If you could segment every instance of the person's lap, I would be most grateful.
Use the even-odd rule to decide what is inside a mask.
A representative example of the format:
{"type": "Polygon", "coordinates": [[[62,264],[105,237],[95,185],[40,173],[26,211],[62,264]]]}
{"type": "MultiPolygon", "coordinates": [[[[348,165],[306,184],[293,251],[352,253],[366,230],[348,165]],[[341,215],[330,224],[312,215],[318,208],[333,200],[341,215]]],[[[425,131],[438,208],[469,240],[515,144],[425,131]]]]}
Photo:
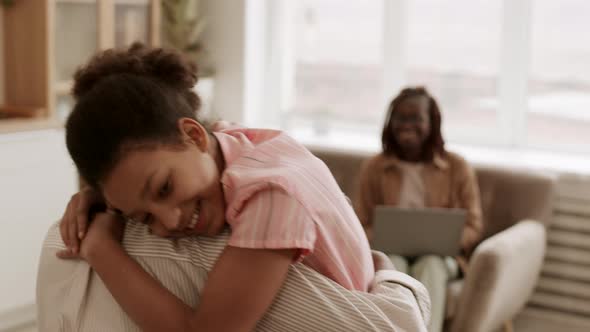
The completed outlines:
{"type": "Polygon", "coordinates": [[[388,255],[390,259],[398,271],[413,275],[413,271],[417,269],[423,269],[423,265],[436,266],[442,264],[444,269],[435,267],[435,268],[446,271],[451,279],[459,276],[459,269],[457,261],[453,257],[447,256],[428,255],[417,257],[413,257],[409,258],[398,255],[388,255]]]}
{"type": "Polygon", "coordinates": [[[442,329],[446,299],[446,286],[449,280],[457,278],[459,274],[459,268],[457,262],[453,257],[445,256],[428,255],[417,257],[408,258],[397,255],[388,255],[397,270],[406,273],[420,281],[426,288],[430,296],[431,304],[431,320],[429,326],[429,331],[439,331],[442,329]]]}

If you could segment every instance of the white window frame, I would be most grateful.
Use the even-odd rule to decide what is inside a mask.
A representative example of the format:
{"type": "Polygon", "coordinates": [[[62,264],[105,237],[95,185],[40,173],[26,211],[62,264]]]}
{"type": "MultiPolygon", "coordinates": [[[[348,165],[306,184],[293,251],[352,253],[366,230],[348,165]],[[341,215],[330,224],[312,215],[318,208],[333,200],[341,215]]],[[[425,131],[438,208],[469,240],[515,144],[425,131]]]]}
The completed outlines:
{"type": "MultiPolygon", "coordinates": [[[[476,128],[467,132],[446,132],[445,137],[449,142],[516,148],[526,147],[526,118],[528,110],[528,88],[531,46],[530,30],[532,25],[532,0],[502,0],[501,34],[500,43],[499,69],[497,83],[497,92],[498,106],[496,110],[498,126],[490,128],[476,128]]],[[[258,32],[260,42],[249,46],[264,50],[264,60],[257,59],[263,63],[264,71],[260,74],[263,78],[259,84],[258,94],[250,97],[258,101],[256,109],[250,107],[251,124],[281,128],[282,113],[293,105],[294,100],[292,94],[294,81],[295,61],[290,48],[294,41],[293,20],[294,2],[287,0],[250,1],[265,13],[257,16],[257,22],[262,18],[267,29],[258,32]]],[[[407,8],[409,0],[383,0],[383,76],[382,107],[384,111],[391,97],[391,91],[398,91],[407,83],[404,76],[406,69],[407,8]]]]}

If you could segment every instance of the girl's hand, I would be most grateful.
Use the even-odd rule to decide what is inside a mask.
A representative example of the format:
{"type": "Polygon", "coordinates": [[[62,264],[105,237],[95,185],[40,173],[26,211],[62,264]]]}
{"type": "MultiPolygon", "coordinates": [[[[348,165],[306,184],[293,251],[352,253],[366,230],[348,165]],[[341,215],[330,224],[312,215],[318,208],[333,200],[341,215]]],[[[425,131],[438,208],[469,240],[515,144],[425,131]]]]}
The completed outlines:
{"type": "Polygon", "coordinates": [[[60,223],[60,233],[67,248],[74,254],[78,254],[80,245],[80,241],[84,238],[88,225],[89,221],[90,207],[98,205],[104,205],[104,201],[101,195],[91,188],[84,188],[74,195],[73,195],[68,204],[60,223]]]}
{"type": "Polygon", "coordinates": [[[84,239],[81,243],[80,250],[76,253],[68,249],[63,250],[57,253],[57,257],[65,259],[73,259],[80,258],[89,261],[95,253],[99,252],[102,245],[111,245],[113,242],[118,244],[122,240],[125,224],[122,218],[114,214],[101,212],[96,214],[89,226],[88,231],[84,239]]]}

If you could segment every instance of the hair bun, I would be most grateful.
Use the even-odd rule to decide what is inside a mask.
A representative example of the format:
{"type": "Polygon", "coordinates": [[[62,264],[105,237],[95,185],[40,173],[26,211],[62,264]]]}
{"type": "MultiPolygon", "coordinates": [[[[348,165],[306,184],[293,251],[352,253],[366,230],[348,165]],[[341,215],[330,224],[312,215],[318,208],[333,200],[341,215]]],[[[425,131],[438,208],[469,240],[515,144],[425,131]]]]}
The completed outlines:
{"type": "Polygon", "coordinates": [[[126,74],[150,77],[182,92],[188,97],[190,91],[197,82],[197,68],[195,64],[187,60],[175,51],[158,48],[153,49],[137,42],[125,50],[110,49],[96,54],[87,64],[79,68],[74,75],[74,84],[72,93],[77,99],[85,95],[101,80],[111,75],[126,74]]]}

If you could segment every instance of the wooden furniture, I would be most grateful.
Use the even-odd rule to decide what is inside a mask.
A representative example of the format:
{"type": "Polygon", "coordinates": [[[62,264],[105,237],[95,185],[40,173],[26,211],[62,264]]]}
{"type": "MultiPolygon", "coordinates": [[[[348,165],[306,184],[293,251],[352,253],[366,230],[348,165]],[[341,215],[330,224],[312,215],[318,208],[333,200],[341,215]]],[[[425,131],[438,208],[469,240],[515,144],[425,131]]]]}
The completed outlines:
{"type": "Polygon", "coordinates": [[[59,126],[67,116],[72,107],[73,101],[69,94],[71,86],[71,78],[77,67],[84,62],[96,51],[114,47],[125,47],[135,41],[140,41],[153,46],[160,45],[160,0],[45,0],[41,1],[16,1],[13,6],[1,8],[3,40],[3,63],[4,101],[0,108],[0,132],[14,131],[59,126]]]}

